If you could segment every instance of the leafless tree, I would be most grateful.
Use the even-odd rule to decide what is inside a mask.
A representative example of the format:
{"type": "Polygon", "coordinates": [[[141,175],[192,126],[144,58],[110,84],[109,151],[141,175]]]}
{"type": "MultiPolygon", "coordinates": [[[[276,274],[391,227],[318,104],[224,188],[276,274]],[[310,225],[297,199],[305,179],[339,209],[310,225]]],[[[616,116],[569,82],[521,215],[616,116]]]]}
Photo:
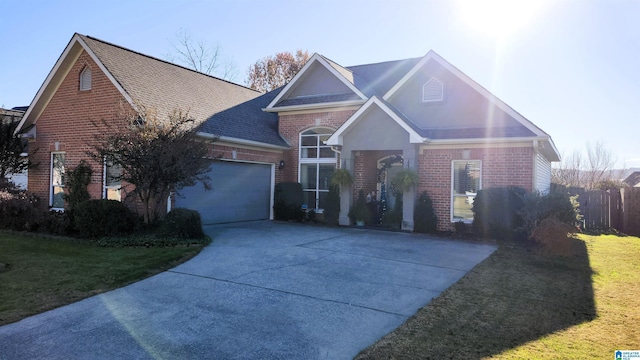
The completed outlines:
{"type": "Polygon", "coordinates": [[[195,70],[203,73],[215,76],[228,80],[233,81],[237,74],[237,68],[233,60],[222,60],[222,48],[217,43],[214,47],[203,40],[194,40],[190,34],[184,29],[181,29],[177,32],[175,40],[172,44],[172,52],[166,55],[167,60],[178,63],[195,70]]]}
{"type": "Polygon", "coordinates": [[[614,184],[618,182],[614,169],[616,162],[616,158],[609,149],[607,149],[602,141],[598,141],[593,144],[587,142],[586,149],[586,157],[582,151],[575,150],[568,156],[564,157],[560,165],[552,170],[552,182],[567,186],[580,187],[590,190],[600,188],[602,184],[614,184]]]}

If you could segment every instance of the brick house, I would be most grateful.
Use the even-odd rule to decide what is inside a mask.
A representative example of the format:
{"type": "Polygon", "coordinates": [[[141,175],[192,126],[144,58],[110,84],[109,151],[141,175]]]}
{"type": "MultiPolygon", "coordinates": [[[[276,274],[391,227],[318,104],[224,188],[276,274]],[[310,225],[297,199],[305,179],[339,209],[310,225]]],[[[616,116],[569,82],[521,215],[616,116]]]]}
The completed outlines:
{"type": "MultiPolygon", "coordinates": [[[[403,229],[413,230],[413,209],[417,194],[426,190],[433,199],[440,230],[450,230],[457,221],[472,222],[471,205],[478,189],[495,186],[518,185],[530,191],[548,191],[550,184],[550,163],[560,158],[550,136],[431,50],[425,57],[348,67],[344,67],[316,53],[285,87],[265,94],[122,48],[91,37],[75,34],[42,86],[22,120],[21,127],[38,149],[35,160],[47,165],[29,173],[29,189],[46,198],[54,209],[63,206],[60,195],[64,190],[63,169],[75,166],[83,157],[93,133],[99,130],[90,122],[103,119],[117,122],[117,108],[124,106],[135,111],[138,103],[164,114],[176,108],[187,110],[200,123],[198,134],[202,139],[221,138],[210,145],[212,157],[222,155],[221,161],[212,161],[213,192],[198,186],[185,189],[174,199],[175,205],[196,209],[202,214],[205,223],[210,223],[272,218],[274,184],[281,181],[296,181],[302,183],[307,206],[322,212],[328,191],[329,180],[337,167],[345,168],[354,175],[354,185],[342,188],[340,224],[349,225],[348,211],[359,189],[373,194],[373,201],[384,201],[387,207],[392,207],[398,195],[391,180],[401,168],[411,168],[419,174],[419,181],[415,189],[403,193],[403,229]]],[[[116,184],[108,184],[108,165],[94,163],[94,178],[89,188],[93,197],[122,199],[127,194],[116,184]]]]}

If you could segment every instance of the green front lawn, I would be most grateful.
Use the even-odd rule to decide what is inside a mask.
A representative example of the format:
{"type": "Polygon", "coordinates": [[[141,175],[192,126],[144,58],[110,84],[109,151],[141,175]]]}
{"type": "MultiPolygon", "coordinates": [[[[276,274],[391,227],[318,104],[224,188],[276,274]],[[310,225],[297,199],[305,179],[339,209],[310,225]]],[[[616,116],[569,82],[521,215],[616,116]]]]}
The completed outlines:
{"type": "Polygon", "coordinates": [[[202,246],[150,247],[99,247],[87,241],[4,232],[0,232],[0,262],[9,265],[4,270],[0,269],[0,325],[11,323],[31,315],[77,301],[90,296],[126,285],[173,267],[196,255],[202,246]]]}
{"type": "Polygon", "coordinates": [[[357,359],[431,359],[454,358],[564,359],[613,358],[615,349],[637,350],[640,346],[640,239],[635,237],[599,236],[580,235],[574,242],[574,254],[568,257],[534,254],[518,247],[501,246],[495,253],[425,307],[400,327],[361,353],[357,359]]]}

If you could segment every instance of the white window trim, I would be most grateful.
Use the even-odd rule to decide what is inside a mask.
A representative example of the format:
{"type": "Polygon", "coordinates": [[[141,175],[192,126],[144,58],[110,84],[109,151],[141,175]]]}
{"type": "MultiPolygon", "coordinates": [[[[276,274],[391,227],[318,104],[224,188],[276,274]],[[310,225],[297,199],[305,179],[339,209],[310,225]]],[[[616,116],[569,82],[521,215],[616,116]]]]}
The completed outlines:
{"type": "MultiPolygon", "coordinates": [[[[51,210],[60,211],[64,211],[64,207],[62,208],[54,208],[53,205],[53,200],[54,194],[53,190],[54,186],[53,181],[53,167],[54,163],[53,159],[54,155],[61,154],[65,155],[66,153],[63,151],[53,151],[55,152],[51,152],[50,159],[50,171],[49,192],[49,205],[51,208],[51,210]]],[[[63,184],[61,185],[57,185],[55,186],[60,186],[64,188],[66,186],[63,184]]],[[[64,171],[64,166],[63,168],[63,173],[64,171]]]]}
{"type": "Polygon", "coordinates": [[[92,86],[92,74],[91,69],[87,66],[85,66],[81,72],[80,75],[80,79],[79,90],[82,91],[86,91],[91,90],[92,86]],[[88,75],[88,79],[86,78],[88,75]]]}
{"type": "Polygon", "coordinates": [[[463,221],[466,224],[472,224],[473,220],[454,220],[453,216],[454,214],[454,197],[466,197],[466,195],[454,195],[454,190],[455,162],[479,162],[480,173],[479,182],[479,186],[478,190],[482,190],[483,169],[482,164],[482,160],[474,159],[467,160],[451,160],[450,194],[449,199],[450,197],[450,222],[455,223],[459,221],[463,221]]]}
{"type": "MultiPolygon", "coordinates": [[[[315,127],[313,128],[305,129],[298,134],[299,138],[298,147],[298,182],[301,183],[301,170],[303,164],[315,164],[319,166],[321,164],[333,164],[335,167],[337,163],[337,157],[334,151],[334,158],[302,158],[302,141],[303,133],[309,131],[319,129],[326,130],[329,132],[325,134],[316,134],[319,135],[327,135],[331,136],[335,130],[330,128],[324,127],[315,127]]],[[[319,192],[328,192],[328,190],[319,190],[318,186],[320,182],[319,175],[319,168],[316,172],[316,187],[315,191],[316,195],[316,204],[313,204],[313,209],[318,213],[321,209],[318,207],[319,203],[319,192]]],[[[320,152],[319,143],[318,148],[318,157],[320,152]]],[[[303,185],[303,192],[311,192],[304,189],[303,185]]],[[[306,205],[311,209],[310,203],[306,205]]]]}
{"type": "Polygon", "coordinates": [[[431,77],[428,81],[423,84],[422,89],[422,102],[425,103],[441,102],[444,101],[444,83],[438,79],[434,77],[431,77]],[[425,99],[425,87],[431,83],[433,82],[437,82],[438,83],[440,87],[440,91],[439,96],[438,98],[430,99],[425,99]]]}

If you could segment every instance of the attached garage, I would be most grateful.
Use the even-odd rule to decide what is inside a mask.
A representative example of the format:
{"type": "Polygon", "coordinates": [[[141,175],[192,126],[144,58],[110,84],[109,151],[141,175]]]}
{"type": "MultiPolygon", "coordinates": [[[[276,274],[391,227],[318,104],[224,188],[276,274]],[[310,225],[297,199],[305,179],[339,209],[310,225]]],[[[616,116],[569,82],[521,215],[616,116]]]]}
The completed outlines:
{"type": "Polygon", "coordinates": [[[212,189],[206,191],[201,183],[181,190],[175,200],[175,206],[196,210],[201,214],[203,224],[213,224],[257,220],[269,219],[271,214],[272,182],[272,165],[268,164],[222,161],[214,161],[209,174],[211,181],[212,189]]]}

